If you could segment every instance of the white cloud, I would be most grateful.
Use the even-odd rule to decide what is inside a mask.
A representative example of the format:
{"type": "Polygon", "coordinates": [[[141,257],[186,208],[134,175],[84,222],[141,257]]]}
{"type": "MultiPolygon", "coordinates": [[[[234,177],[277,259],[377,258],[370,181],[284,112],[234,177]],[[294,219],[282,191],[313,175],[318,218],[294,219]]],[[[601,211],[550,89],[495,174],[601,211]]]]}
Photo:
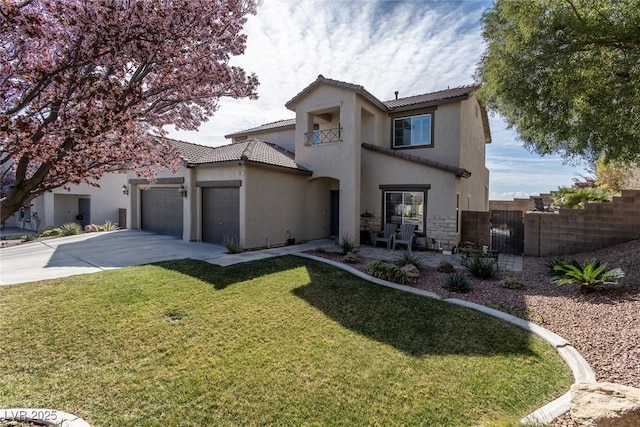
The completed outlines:
{"type": "MultiPolygon", "coordinates": [[[[169,132],[172,137],[206,145],[220,145],[228,143],[224,135],[273,121],[294,117],[294,113],[285,108],[284,104],[316,79],[318,75],[361,85],[382,101],[392,99],[396,90],[402,97],[472,83],[476,65],[484,49],[480,21],[481,13],[493,3],[488,0],[445,1],[431,0],[412,1],[338,0],[265,0],[258,10],[258,15],[250,17],[245,27],[248,40],[246,52],[232,61],[249,72],[256,72],[260,81],[258,101],[224,99],[220,101],[220,110],[196,132],[169,132]]],[[[490,192],[498,194],[524,194],[549,191],[560,185],[569,185],[575,173],[557,159],[536,157],[528,153],[500,117],[491,117],[492,141],[487,150],[487,164],[491,172],[490,192]]]]}

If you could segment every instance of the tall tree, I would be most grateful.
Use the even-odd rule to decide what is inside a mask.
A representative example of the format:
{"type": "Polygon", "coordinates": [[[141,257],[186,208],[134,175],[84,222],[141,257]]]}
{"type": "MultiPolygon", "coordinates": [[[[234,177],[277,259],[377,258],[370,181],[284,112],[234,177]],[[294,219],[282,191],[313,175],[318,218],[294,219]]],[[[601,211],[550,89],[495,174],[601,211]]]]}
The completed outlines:
{"type": "Polygon", "coordinates": [[[483,16],[483,36],[487,44],[486,51],[478,66],[477,72],[484,85],[480,93],[489,108],[502,114],[510,127],[515,128],[527,147],[540,154],[559,153],[568,158],[585,158],[589,160],[605,157],[609,160],[634,161],[640,159],[640,0],[497,0],[483,16]]]}
{"type": "Polygon", "coordinates": [[[134,168],[141,176],[154,178],[155,166],[177,167],[177,154],[169,148],[155,142],[154,135],[163,136],[165,126],[173,125],[176,129],[195,130],[216,111],[220,97],[256,97],[257,77],[229,63],[232,57],[244,53],[247,37],[241,32],[247,16],[256,12],[256,0],[4,0],[0,5],[0,169],[3,179],[14,179],[13,184],[1,200],[0,221],[4,221],[24,203],[52,188],[84,182],[94,185],[105,172],[134,168]]]}

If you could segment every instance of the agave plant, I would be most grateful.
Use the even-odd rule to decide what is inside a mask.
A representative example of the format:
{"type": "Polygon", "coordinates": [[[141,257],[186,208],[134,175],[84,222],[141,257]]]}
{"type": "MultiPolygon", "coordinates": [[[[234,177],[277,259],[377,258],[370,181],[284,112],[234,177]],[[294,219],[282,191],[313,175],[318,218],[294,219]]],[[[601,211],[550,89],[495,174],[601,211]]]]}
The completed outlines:
{"type": "Polygon", "coordinates": [[[605,284],[614,284],[626,274],[619,268],[607,270],[607,264],[592,258],[581,263],[575,260],[559,262],[553,266],[554,273],[552,282],[559,285],[572,284],[579,284],[583,290],[589,289],[596,285],[605,284]]]}

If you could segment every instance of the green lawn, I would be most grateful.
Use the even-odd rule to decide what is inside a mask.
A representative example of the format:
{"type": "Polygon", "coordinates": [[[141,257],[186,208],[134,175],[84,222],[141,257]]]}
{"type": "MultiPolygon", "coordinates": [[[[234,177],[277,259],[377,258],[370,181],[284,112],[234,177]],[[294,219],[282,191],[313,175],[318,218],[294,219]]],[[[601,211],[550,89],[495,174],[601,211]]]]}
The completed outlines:
{"type": "Polygon", "coordinates": [[[474,311],[374,285],[333,267],[297,257],[281,257],[223,268],[190,259],[0,288],[0,407],[51,407],[78,414],[95,426],[440,426],[515,425],[521,417],[567,391],[572,381],[571,373],[551,347],[518,328],[474,311]]]}

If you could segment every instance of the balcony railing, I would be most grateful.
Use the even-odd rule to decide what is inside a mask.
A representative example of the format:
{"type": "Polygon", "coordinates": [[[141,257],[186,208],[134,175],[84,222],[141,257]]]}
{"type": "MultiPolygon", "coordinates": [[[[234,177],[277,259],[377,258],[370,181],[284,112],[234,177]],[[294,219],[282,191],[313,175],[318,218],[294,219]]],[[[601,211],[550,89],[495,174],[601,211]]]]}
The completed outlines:
{"type": "Polygon", "coordinates": [[[328,143],[341,142],[341,128],[330,128],[332,129],[316,130],[306,133],[305,134],[306,139],[305,144],[307,146],[316,146],[322,144],[328,143]]]}

